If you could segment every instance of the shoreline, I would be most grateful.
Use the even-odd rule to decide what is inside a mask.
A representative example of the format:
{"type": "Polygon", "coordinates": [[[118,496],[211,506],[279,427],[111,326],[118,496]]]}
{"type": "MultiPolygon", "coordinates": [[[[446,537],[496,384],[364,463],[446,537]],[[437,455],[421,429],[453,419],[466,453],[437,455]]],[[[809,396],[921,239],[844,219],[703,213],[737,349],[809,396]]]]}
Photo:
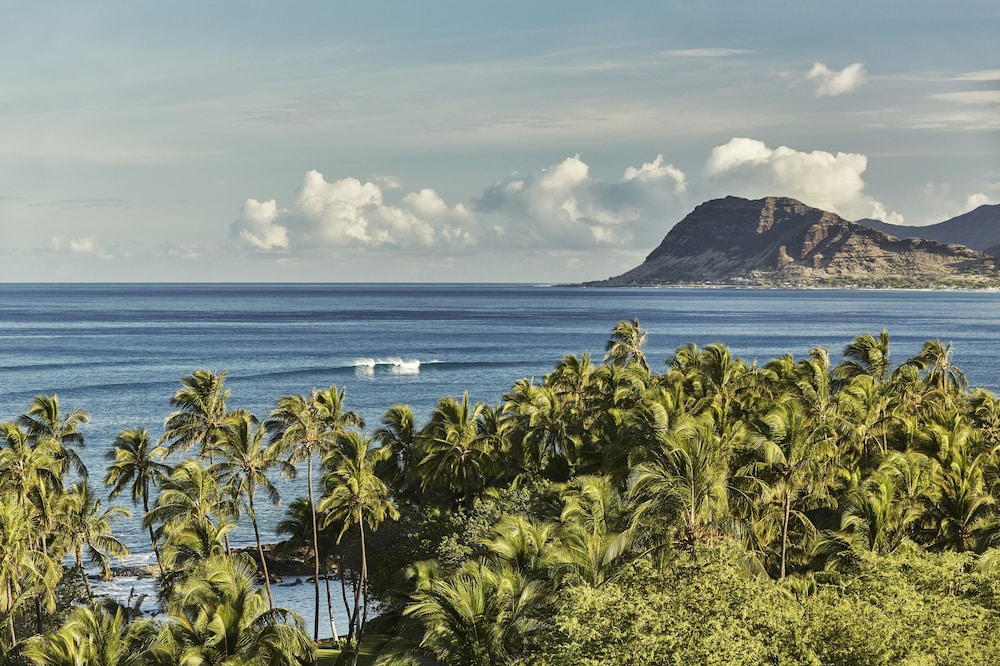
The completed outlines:
{"type": "MultiPolygon", "coordinates": [[[[262,544],[270,578],[272,583],[282,583],[284,577],[300,577],[306,575],[311,577],[314,572],[310,553],[301,549],[289,552],[284,551],[283,547],[285,542],[262,544]]],[[[158,564],[154,562],[149,564],[135,565],[123,565],[111,568],[112,576],[111,580],[121,577],[133,577],[141,579],[156,579],[159,575],[158,564]]],[[[253,545],[230,549],[232,553],[247,553],[255,563],[262,577],[263,572],[257,547],[253,545]]],[[[325,575],[335,575],[329,570],[325,575]]]]}

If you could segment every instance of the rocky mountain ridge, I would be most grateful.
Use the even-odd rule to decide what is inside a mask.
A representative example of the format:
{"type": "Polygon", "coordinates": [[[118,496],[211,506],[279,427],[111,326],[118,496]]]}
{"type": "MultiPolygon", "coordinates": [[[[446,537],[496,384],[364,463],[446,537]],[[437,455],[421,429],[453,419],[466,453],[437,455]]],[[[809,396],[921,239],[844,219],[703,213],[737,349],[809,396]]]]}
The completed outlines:
{"type": "Polygon", "coordinates": [[[650,253],[642,264],[619,276],[588,284],[596,286],[642,286],[710,284],[760,286],[857,286],[920,287],[947,286],[977,288],[1000,286],[1000,274],[991,255],[965,246],[915,238],[901,239],[792,199],[779,197],[750,200],[732,196],[703,203],[671,229],[659,246],[650,253]]]}
{"type": "Polygon", "coordinates": [[[1000,254],[1000,204],[980,206],[971,211],[942,222],[920,227],[899,225],[871,219],[857,220],[858,224],[878,230],[901,239],[910,238],[921,238],[942,243],[959,244],[994,255],[1000,254]]]}

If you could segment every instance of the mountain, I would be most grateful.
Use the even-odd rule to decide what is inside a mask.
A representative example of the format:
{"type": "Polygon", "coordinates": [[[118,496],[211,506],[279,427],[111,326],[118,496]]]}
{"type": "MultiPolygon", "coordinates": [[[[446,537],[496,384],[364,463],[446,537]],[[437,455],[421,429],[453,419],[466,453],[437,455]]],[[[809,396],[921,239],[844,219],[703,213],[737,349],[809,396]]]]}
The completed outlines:
{"type": "Polygon", "coordinates": [[[939,286],[983,287],[1000,285],[1000,279],[991,256],[961,245],[948,245],[922,239],[900,239],[788,198],[771,197],[755,200],[731,197],[705,202],[675,225],[639,267],[604,281],[587,283],[596,286],[644,286],[678,284],[723,284],[773,286],[885,286],[908,287],[939,286]]]}
{"type": "Polygon", "coordinates": [[[858,224],[869,227],[899,238],[922,238],[943,243],[959,244],[995,255],[1000,249],[1000,204],[982,205],[972,211],[942,222],[931,225],[919,227],[892,224],[872,219],[858,220],[858,224]]]}

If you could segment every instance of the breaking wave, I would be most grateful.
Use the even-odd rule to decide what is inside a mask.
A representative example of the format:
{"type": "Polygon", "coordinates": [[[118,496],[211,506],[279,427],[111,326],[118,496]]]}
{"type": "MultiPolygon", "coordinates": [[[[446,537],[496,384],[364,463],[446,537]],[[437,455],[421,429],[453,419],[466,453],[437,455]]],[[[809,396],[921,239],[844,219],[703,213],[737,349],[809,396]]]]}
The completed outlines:
{"type": "MultiPolygon", "coordinates": [[[[407,360],[400,357],[385,357],[381,358],[358,358],[352,363],[355,369],[355,373],[359,375],[373,375],[378,370],[384,369],[391,374],[419,374],[421,365],[421,361],[416,359],[407,360]]],[[[430,364],[436,361],[429,361],[430,364]]]]}

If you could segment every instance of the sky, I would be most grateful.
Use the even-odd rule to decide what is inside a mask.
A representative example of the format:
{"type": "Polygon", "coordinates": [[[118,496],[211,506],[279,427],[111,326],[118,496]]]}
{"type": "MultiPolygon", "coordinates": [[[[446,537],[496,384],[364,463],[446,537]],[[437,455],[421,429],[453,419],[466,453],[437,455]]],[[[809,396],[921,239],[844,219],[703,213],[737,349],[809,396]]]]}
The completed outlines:
{"type": "Polygon", "coordinates": [[[673,226],[700,203],[723,196],[789,196],[851,219],[871,217],[908,225],[933,224],[1000,198],[1000,4],[993,0],[837,2],[703,0],[631,2],[331,1],[6,1],[0,4],[5,36],[0,43],[0,282],[571,282],[602,279],[637,266],[673,226]]]}

